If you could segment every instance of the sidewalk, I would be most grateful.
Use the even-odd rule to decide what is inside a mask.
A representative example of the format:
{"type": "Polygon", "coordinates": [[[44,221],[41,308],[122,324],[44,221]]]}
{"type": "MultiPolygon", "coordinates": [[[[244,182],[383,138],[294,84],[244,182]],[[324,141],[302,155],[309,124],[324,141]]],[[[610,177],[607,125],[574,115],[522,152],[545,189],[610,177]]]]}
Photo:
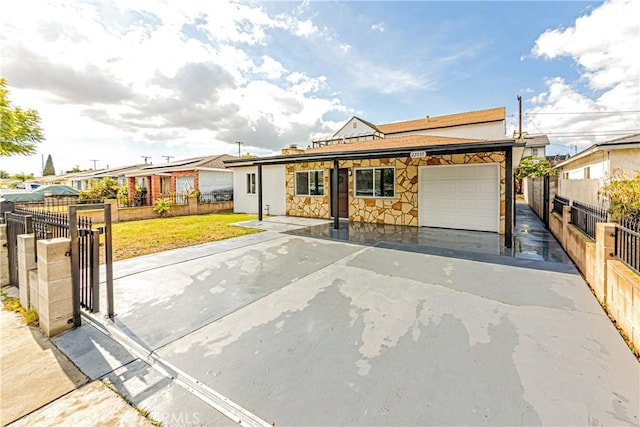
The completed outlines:
{"type": "MultiPolygon", "coordinates": [[[[37,328],[22,324],[19,314],[7,311],[3,306],[0,310],[0,425],[4,426],[11,423],[16,426],[47,425],[131,425],[142,426],[152,424],[108,388],[100,381],[91,381],[37,328]]],[[[10,288],[9,295],[15,292],[16,288],[10,288]]]]}

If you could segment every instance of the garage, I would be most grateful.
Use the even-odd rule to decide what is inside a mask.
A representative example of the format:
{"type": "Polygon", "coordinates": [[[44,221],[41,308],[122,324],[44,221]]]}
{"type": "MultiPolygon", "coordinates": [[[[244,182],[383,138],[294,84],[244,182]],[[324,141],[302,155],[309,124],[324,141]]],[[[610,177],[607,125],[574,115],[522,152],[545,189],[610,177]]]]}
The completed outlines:
{"type": "Polygon", "coordinates": [[[425,166],[419,168],[418,206],[419,210],[418,217],[419,226],[498,232],[500,223],[500,193],[499,164],[495,163],[488,164],[425,166]]]}

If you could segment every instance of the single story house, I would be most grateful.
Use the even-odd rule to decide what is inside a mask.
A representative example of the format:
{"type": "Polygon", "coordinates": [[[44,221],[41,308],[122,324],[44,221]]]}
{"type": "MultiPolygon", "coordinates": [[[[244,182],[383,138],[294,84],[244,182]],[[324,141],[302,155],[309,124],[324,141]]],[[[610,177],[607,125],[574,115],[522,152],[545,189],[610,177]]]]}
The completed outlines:
{"type": "Polygon", "coordinates": [[[598,143],[557,164],[555,168],[558,172],[558,194],[564,197],[584,203],[598,206],[603,203],[598,193],[602,188],[613,180],[624,175],[630,178],[640,171],[640,134],[632,135],[598,143]]]}
{"type": "Polygon", "coordinates": [[[226,161],[227,166],[234,168],[234,211],[239,212],[257,212],[261,219],[263,213],[318,218],[333,218],[335,228],[339,226],[338,218],[346,218],[351,221],[412,226],[423,226],[486,231],[505,234],[505,245],[510,246],[513,226],[513,166],[518,164],[525,145],[505,136],[505,108],[485,110],[378,125],[354,117],[331,137],[312,141],[312,146],[304,150],[293,146],[283,150],[281,155],[226,161]]]}
{"type": "Polygon", "coordinates": [[[78,174],[70,178],[73,187],[83,191],[88,190],[91,184],[100,181],[104,178],[107,177],[117,181],[119,186],[126,186],[128,182],[127,173],[138,169],[145,165],[134,165],[130,166],[126,166],[120,167],[86,171],[78,174]]]}
{"type": "Polygon", "coordinates": [[[202,193],[217,191],[226,191],[231,193],[233,189],[233,171],[226,169],[224,161],[238,159],[235,156],[225,154],[219,155],[191,158],[158,165],[143,165],[124,174],[127,179],[129,200],[133,200],[142,196],[144,204],[151,204],[156,198],[172,194],[186,194],[196,190],[202,193]]]}

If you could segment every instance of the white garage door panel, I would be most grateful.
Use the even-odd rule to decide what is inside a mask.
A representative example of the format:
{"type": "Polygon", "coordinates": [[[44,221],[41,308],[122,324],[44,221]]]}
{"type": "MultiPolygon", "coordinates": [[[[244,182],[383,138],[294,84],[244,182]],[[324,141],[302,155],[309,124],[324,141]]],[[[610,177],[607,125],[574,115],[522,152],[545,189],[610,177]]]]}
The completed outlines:
{"type": "Polygon", "coordinates": [[[423,226],[490,231],[499,232],[499,166],[495,164],[480,164],[476,165],[429,166],[419,168],[419,224],[423,226]]]}

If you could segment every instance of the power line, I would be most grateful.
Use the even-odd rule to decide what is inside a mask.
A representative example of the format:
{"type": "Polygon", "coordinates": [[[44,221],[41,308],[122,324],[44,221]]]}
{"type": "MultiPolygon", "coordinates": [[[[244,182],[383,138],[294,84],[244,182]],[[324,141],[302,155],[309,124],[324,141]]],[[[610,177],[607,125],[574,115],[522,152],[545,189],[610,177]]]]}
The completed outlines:
{"type": "Polygon", "coordinates": [[[640,113],[640,110],[626,110],[624,111],[612,111],[602,112],[596,111],[574,112],[543,112],[545,111],[539,112],[525,112],[524,115],[580,115],[585,114],[583,115],[602,114],[604,115],[609,114],[623,114],[640,113]]]}

